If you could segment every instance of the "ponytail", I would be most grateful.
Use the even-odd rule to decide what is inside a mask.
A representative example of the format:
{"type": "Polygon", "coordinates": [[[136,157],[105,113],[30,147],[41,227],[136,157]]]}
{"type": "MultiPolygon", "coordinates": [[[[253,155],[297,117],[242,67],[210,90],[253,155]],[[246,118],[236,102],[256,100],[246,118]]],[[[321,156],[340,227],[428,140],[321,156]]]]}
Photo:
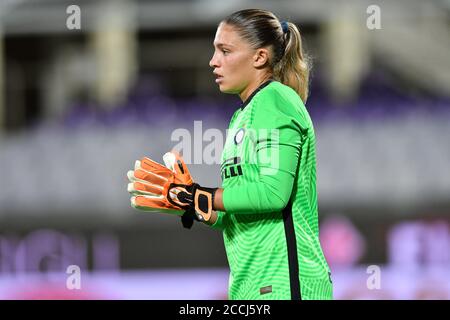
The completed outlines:
{"type": "Polygon", "coordinates": [[[303,51],[301,35],[296,25],[289,22],[282,22],[287,24],[288,28],[287,32],[284,35],[285,39],[284,48],[284,52],[279,62],[274,65],[273,70],[275,79],[295,90],[305,104],[309,93],[309,81],[310,63],[308,58],[303,51]]]}

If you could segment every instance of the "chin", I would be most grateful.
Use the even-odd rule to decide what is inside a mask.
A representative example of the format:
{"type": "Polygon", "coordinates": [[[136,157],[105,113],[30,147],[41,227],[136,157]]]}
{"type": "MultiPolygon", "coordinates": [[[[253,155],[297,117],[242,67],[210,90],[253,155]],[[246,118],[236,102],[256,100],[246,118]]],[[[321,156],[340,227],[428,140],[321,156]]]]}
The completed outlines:
{"type": "Polygon", "coordinates": [[[230,89],[225,86],[221,85],[219,85],[219,90],[223,93],[230,93],[230,89]]]}
{"type": "Polygon", "coordinates": [[[219,90],[223,93],[231,93],[228,91],[231,91],[227,88],[222,86],[219,86],[219,90]]]}
{"type": "Polygon", "coordinates": [[[231,94],[237,94],[238,92],[238,90],[222,85],[219,85],[219,89],[222,93],[231,94]]]}

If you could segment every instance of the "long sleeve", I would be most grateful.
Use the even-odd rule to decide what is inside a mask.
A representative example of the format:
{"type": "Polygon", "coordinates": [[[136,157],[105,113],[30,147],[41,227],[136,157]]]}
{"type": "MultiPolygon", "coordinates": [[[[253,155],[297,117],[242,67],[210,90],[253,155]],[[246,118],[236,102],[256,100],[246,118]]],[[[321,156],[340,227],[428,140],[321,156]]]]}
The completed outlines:
{"type": "Polygon", "coordinates": [[[302,117],[297,108],[286,100],[280,95],[272,94],[259,99],[253,110],[251,125],[251,130],[247,130],[254,154],[257,171],[256,181],[241,183],[230,187],[224,188],[223,199],[226,212],[245,214],[281,211],[288,203],[291,195],[301,151],[302,136],[306,128],[306,121],[302,124],[302,117]]]}

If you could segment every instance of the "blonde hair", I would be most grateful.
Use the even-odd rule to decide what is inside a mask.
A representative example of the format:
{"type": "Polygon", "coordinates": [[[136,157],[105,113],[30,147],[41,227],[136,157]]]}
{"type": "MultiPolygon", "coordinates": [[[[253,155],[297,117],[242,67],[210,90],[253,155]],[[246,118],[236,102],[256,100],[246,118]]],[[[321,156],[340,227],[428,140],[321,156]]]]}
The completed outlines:
{"type": "Polygon", "coordinates": [[[259,9],[246,9],[235,12],[226,18],[222,22],[234,27],[241,37],[249,42],[253,48],[270,47],[272,50],[272,55],[269,62],[273,75],[274,79],[290,87],[297,92],[301,99],[305,104],[308,97],[309,91],[309,77],[311,65],[309,57],[303,52],[302,41],[300,31],[294,23],[288,22],[283,22],[284,28],[279,20],[272,12],[259,9]]]}

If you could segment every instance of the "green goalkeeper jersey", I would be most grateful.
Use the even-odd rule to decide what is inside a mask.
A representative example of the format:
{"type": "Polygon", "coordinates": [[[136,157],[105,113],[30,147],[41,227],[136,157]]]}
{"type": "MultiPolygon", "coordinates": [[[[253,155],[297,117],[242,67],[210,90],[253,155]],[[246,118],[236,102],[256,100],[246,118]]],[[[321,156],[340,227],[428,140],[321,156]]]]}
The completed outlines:
{"type": "Polygon", "coordinates": [[[225,247],[230,268],[229,291],[229,299],[332,299],[332,286],[330,270],[322,251],[319,239],[317,194],[316,189],[316,161],[314,128],[308,112],[298,94],[289,87],[272,79],[259,86],[234,114],[231,119],[223,152],[221,169],[223,193],[224,212],[218,210],[218,219],[212,227],[223,231],[225,247]]]}

